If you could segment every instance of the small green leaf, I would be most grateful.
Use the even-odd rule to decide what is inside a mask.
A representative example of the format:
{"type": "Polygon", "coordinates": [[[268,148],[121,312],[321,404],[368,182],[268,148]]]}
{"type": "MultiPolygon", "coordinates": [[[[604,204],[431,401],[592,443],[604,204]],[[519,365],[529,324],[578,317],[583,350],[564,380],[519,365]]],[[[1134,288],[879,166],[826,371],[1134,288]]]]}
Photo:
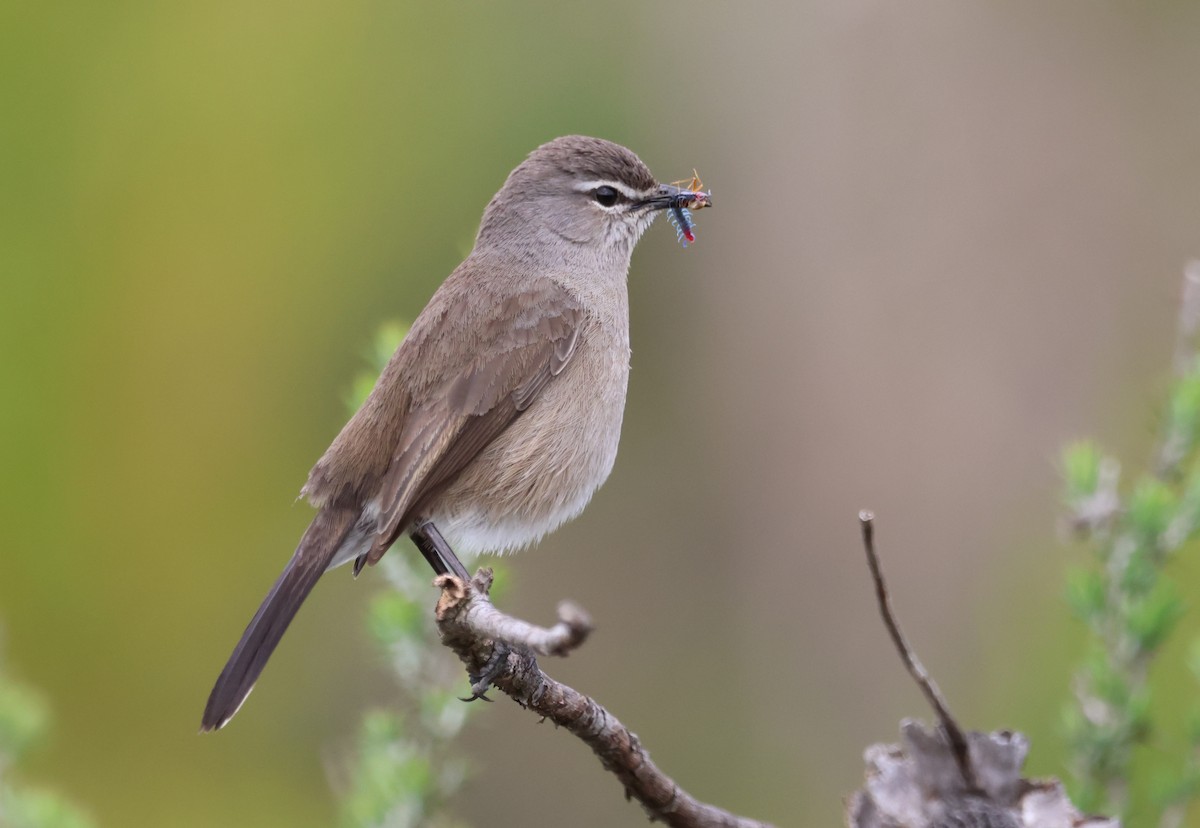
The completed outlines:
{"type": "Polygon", "coordinates": [[[1128,597],[1143,596],[1151,591],[1158,583],[1161,573],[1152,548],[1143,544],[1139,546],[1133,538],[1126,537],[1121,541],[1129,547],[1126,564],[1121,576],[1119,585],[1123,593],[1128,597]]]}
{"type": "Polygon", "coordinates": [[[369,629],[373,637],[382,644],[386,646],[399,640],[417,637],[423,637],[425,620],[428,613],[428,607],[420,607],[398,592],[388,591],[375,596],[370,603],[368,622],[369,629]]]}
{"type": "Polygon", "coordinates": [[[1172,489],[1160,480],[1150,477],[1141,479],[1129,499],[1126,516],[1128,523],[1135,532],[1150,543],[1157,546],[1159,536],[1168,526],[1178,507],[1178,497],[1172,489]]]}
{"type": "Polygon", "coordinates": [[[408,324],[397,320],[383,324],[379,329],[371,346],[366,352],[365,357],[369,367],[355,378],[345,400],[348,409],[354,411],[359,408],[373,388],[380,373],[409,331],[408,324]]]}
{"type": "Polygon", "coordinates": [[[380,373],[407,335],[409,328],[408,323],[397,320],[393,320],[382,325],[377,332],[369,357],[369,362],[375,373],[380,373]]]}
{"type": "Polygon", "coordinates": [[[1062,452],[1062,470],[1068,502],[1072,502],[1092,496],[1096,491],[1100,477],[1100,472],[1103,456],[1097,445],[1090,441],[1077,441],[1067,446],[1062,452]]]}
{"type": "Polygon", "coordinates": [[[1155,590],[1146,596],[1131,602],[1128,612],[1128,631],[1143,653],[1154,652],[1173,629],[1184,611],[1184,605],[1171,584],[1161,580],[1155,590]]]}
{"type": "Polygon", "coordinates": [[[1106,602],[1104,577],[1097,571],[1082,568],[1074,568],[1067,574],[1067,599],[1073,611],[1083,620],[1089,622],[1103,614],[1106,602]]]}
{"type": "Polygon", "coordinates": [[[24,788],[19,790],[0,788],[0,823],[7,828],[93,828],[94,824],[90,817],[50,791],[24,788]]]}
{"type": "Polygon", "coordinates": [[[0,676],[0,754],[14,758],[18,757],[43,736],[48,727],[49,711],[43,700],[34,692],[0,676]]]}
{"type": "Polygon", "coordinates": [[[1190,450],[1200,421],[1200,375],[1194,373],[1177,381],[1174,385],[1167,411],[1169,432],[1175,440],[1179,442],[1178,449],[1181,455],[1190,450]]]}

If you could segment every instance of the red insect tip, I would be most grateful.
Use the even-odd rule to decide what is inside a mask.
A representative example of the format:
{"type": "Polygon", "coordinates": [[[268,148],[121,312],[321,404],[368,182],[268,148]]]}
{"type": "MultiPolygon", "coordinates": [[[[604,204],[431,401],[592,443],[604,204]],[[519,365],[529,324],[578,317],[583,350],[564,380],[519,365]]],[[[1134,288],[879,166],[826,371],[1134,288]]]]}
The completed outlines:
{"type": "Polygon", "coordinates": [[[694,242],[695,238],[694,234],[690,228],[686,228],[683,232],[686,239],[690,242],[694,242]]]}

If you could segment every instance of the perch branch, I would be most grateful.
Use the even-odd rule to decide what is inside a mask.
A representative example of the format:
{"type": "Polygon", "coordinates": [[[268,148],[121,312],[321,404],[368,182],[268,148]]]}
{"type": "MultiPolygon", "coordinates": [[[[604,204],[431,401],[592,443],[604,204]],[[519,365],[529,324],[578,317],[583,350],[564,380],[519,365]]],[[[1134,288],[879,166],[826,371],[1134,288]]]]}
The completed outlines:
{"type": "MultiPolygon", "coordinates": [[[[544,628],[502,613],[488,600],[466,600],[458,611],[457,623],[473,631],[477,637],[498,640],[513,646],[527,648],[542,656],[565,656],[582,645],[592,630],[591,620],[583,609],[568,601],[561,602],[558,608],[559,621],[552,628],[544,628]]],[[[472,586],[486,595],[491,588],[492,572],[485,568],[477,574],[472,586]]],[[[439,578],[435,583],[443,589],[443,595],[451,591],[457,601],[462,601],[466,598],[459,591],[463,582],[455,578],[456,583],[439,578]]]]}
{"type": "Polygon", "coordinates": [[[740,817],[694,799],[655,765],[636,736],[597,702],[547,675],[538,665],[534,653],[563,655],[582,644],[592,626],[585,612],[567,602],[559,606],[559,622],[548,630],[503,614],[490,603],[491,570],[481,569],[469,582],[444,574],[433,582],[442,590],[435,615],[442,642],[464,662],[479,694],[481,684],[489,682],[522,706],[576,735],[594,751],[606,770],[618,777],[628,797],[638,801],[652,821],[660,821],[673,828],[772,828],[768,824],[740,817]]]}

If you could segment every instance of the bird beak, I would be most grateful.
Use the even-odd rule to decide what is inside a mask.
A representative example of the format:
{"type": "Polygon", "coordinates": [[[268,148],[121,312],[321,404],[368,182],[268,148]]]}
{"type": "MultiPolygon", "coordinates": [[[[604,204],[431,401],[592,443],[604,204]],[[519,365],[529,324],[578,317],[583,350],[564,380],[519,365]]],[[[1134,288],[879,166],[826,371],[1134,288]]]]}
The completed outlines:
{"type": "Polygon", "coordinates": [[[639,202],[641,208],[661,210],[684,208],[696,210],[712,206],[712,201],[710,193],[703,191],[686,189],[670,184],[660,184],[656,194],[639,202]]]}

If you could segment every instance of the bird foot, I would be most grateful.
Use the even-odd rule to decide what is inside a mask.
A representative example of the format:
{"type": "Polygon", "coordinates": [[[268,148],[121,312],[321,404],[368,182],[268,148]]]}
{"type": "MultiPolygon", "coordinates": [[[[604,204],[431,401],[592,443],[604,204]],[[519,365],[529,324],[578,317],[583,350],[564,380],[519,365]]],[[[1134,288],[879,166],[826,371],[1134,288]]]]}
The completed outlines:
{"type": "Polygon", "coordinates": [[[490,689],[494,682],[503,672],[507,665],[508,656],[512,651],[512,647],[503,641],[495,640],[491,656],[478,673],[469,673],[468,677],[471,681],[471,696],[460,700],[467,702],[479,700],[490,702],[493,701],[486,696],[486,692],[490,689]]]}

